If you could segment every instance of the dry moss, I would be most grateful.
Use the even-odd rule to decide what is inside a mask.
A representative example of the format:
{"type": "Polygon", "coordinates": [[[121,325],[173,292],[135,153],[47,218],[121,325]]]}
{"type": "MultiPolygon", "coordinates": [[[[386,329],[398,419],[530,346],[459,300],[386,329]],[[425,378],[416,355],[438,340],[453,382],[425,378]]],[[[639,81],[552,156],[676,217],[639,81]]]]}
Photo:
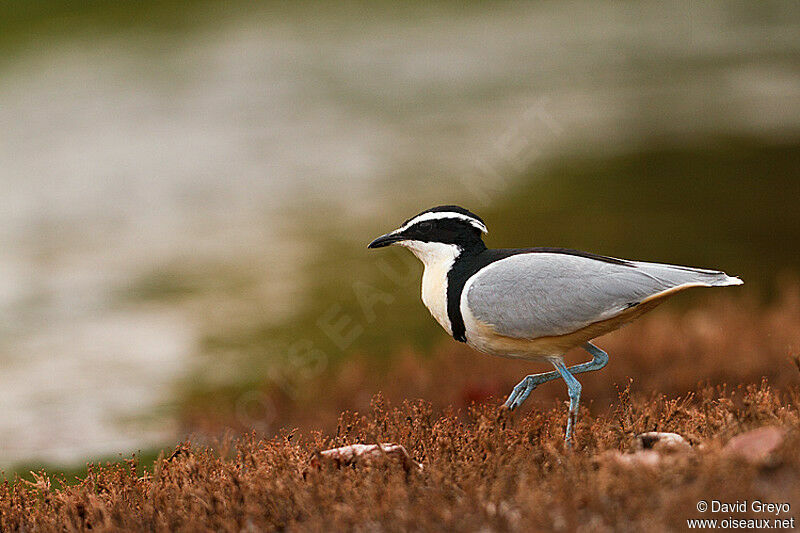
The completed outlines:
{"type": "Polygon", "coordinates": [[[800,458],[797,454],[800,392],[794,387],[780,393],[763,384],[726,392],[707,387],[686,398],[641,397],[622,390],[613,408],[594,418],[585,412],[577,429],[575,452],[567,452],[561,444],[566,411],[560,406],[513,420],[505,412],[489,405],[475,406],[466,413],[436,414],[428,402],[406,402],[395,408],[376,396],[368,414],[342,413],[335,435],[289,433],[263,441],[252,435],[210,446],[181,445],[171,457],[157,460],[151,475],[137,476],[134,462],[93,468],[80,484],[55,491],[44,472],[34,482],[6,482],[0,489],[0,527],[3,531],[126,530],[136,531],[347,530],[590,530],[684,529],[686,519],[697,517],[696,504],[700,499],[780,501],[800,505],[800,458]],[[398,442],[425,468],[410,471],[395,462],[358,464],[353,467],[311,467],[315,450],[357,442],[398,442]],[[622,465],[607,450],[630,451],[636,433],[652,429],[672,431],[688,436],[695,450],[651,467],[622,465]],[[765,466],[748,464],[721,449],[730,436],[766,424],[783,426],[790,431],[773,462],[765,466]]]}

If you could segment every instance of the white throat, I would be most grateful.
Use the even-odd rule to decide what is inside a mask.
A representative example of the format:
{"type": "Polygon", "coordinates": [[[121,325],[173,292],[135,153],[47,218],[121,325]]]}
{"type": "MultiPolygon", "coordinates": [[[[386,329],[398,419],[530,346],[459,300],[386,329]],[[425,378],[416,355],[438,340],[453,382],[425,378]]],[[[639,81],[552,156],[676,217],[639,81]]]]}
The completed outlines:
{"type": "Polygon", "coordinates": [[[412,251],[424,263],[424,271],[422,281],[422,300],[432,315],[447,332],[452,335],[452,330],[447,311],[447,277],[451,267],[462,250],[457,245],[432,242],[410,241],[411,240],[397,243],[412,251]]]}

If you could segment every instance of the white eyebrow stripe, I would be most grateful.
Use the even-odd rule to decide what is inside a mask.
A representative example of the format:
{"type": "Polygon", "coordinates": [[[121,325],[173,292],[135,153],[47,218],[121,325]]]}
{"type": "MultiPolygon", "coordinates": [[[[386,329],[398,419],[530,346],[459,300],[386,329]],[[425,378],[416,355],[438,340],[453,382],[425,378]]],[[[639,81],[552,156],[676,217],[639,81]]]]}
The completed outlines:
{"type": "Polygon", "coordinates": [[[391,233],[398,233],[404,231],[416,223],[431,220],[437,220],[451,218],[459,219],[467,222],[484,233],[488,233],[488,230],[485,225],[475,218],[456,212],[429,212],[418,215],[396,230],[391,233]]]}

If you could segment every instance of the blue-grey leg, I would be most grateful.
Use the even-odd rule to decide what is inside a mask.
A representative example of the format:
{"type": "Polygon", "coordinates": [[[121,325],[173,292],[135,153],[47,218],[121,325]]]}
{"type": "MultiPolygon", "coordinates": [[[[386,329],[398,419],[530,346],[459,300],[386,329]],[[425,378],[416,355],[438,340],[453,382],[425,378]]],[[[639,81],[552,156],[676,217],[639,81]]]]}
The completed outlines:
{"type": "Polygon", "coordinates": [[[568,422],[567,423],[565,439],[565,443],[568,448],[571,447],[571,437],[573,428],[577,422],[578,410],[580,398],[581,388],[580,384],[561,361],[554,361],[553,364],[558,372],[567,384],[569,398],[570,398],[568,422]]]}
{"type": "MultiPolygon", "coordinates": [[[[520,383],[515,386],[504,405],[506,407],[513,410],[524,402],[533,390],[540,384],[550,381],[559,377],[559,373],[554,371],[544,373],[529,375],[524,378],[520,383]]],[[[575,374],[602,369],[608,362],[609,358],[606,352],[589,342],[581,346],[593,357],[591,361],[573,366],[568,369],[571,374],[575,374]]]]}

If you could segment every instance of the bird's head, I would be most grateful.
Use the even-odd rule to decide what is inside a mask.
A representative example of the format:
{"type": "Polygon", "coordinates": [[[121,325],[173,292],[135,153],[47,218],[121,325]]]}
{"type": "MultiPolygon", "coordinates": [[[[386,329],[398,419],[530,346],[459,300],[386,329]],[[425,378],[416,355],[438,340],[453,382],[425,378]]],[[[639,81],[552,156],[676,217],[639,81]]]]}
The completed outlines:
{"type": "Polygon", "coordinates": [[[487,229],[481,218],[464,208],[451,205],[433,207],[405,221],[398,229],[379,237],[369,244],[368,248],[378,248],[398,244],[408,248],[425,262],[427,256],[448,253],[458,254],[465,250],[481,249],[485,248],[481,238],[482,233],[486,233],[487,229]]]}

